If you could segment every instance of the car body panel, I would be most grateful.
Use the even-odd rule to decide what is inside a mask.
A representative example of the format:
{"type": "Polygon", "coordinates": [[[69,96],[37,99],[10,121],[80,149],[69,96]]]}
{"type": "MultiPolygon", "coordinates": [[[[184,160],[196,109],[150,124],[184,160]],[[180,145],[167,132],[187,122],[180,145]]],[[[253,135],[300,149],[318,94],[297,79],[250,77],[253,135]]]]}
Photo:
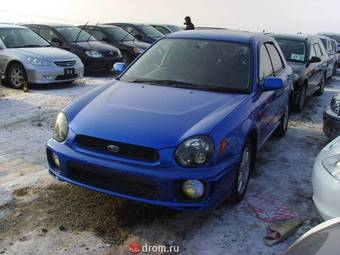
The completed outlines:
{"type": "MultiPolygon", "coordinates": [[[[230,195],[232,183],[240,163],[241,155],[247,139],[254,134],[254,148],[258,151],[276,129],[288,107],[290,98],[293,92],[292,69],[287,65],[277,44],[272,38],[259,34],[249,34],[229,32],[176,32],[164,38],[197,38],[203,40],[232,41],[248,44],[251,49],[252,72],[249,93],[225,93],[143,84],[134,84],[118,81],[90,92],[77,100],[64,110],[69,122],[69,135],[63,144],[52,139],[47,142],[47,150],[50,173],[61,180],[110,195],[173,208],[181,210],[202,210],[211,208],[222,202],[230,195]],[[196,135],[208,135],[215,145],[215,151],[210,160],[197,169],[187,168],[179,165],[174,158],[177,146],[186,139],[196,135]],[[264,43],[274,45],[281,56],[283,68],[274,75],[284,81],[284,88],[272,91],[263,91],[262,84],[258,80],[258,49],[264,43]],[[79,141],[80,135],[127,146],[131,144],[157,150],[160,158],[150,161],[127,157],[83,147],[79,141]],[[82,181],[72,175],[79,171],[90,171],[96,168],[97,177],[119,175],[118,179],[129,180],[124,187],[124,191],[91,183],[92,178],[82,181]],[[205,186],[205,195],[201,199],[195,200],[183,198],[180,184],[187,179],[202,180],[205,186]],[[131,179],[135,182],[148,182],[148,184],[134,183],[138,186],[142,185],[138,195],[129,190],[131,179]],[[61,170],[56,169],[51,160],[51,153],[56,153],[61,161],[61,170]],[[225,140],[229,142],[227,148],[220,154],[221,144],[225,140]],[[150,187],[154,188],[152,194],[142,193],[150,187]],[[82,166],[83,170],[75,169],[74,165],[82,166]]],[[[153,49],[155,44],[145,51],[153,49]]],[[[124,75],[124,71],[117,79],[124,75]]]]}

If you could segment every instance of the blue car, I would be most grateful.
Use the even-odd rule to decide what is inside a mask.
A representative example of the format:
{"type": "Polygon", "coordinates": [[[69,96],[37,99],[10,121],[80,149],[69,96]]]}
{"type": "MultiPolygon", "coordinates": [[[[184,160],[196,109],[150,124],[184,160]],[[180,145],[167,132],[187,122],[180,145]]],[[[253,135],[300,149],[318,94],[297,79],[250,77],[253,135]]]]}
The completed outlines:
{"type": "Polygon", "coordinates": [[[250,173],[254,168],[257,153],[273,133],[281,137],[286,133],[290,112],[289,103],[293,95],[292,70],[287,64],[278,45],[273,38],[265,35],[242,32],[220,31],[202,31],[177,32],[166,36],[155,43],[131,64],[127,68],[121,63],[115,65],[116,71],[123,71],[114,82],[91,91],[68,106],[57,117],[53,138],[47,142],[47,155],[49,166],[49,172],[59,180],[113,196],[183,210],[202,210],[212,208],[225,200],[236,203],[242,200],[246,191],[250,173]]]}

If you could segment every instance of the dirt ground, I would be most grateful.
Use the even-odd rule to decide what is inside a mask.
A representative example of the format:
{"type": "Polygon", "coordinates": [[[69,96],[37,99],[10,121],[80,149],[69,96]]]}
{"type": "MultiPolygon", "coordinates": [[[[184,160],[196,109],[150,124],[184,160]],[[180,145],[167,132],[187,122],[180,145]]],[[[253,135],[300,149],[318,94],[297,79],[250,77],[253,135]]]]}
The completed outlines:
{"type": "Polygon", "coordinates": [[[179,212],[160,207],[152,206],[114,198],[56,181],[48,174],[45,153],[45,144],[52,134],[52,128],[56,114],[76,98],[96,87],[111,81],[109,78],[87,78],[79,81],[75,84],[32,87],[29,94],[0,85],[0,254],[129,254],[128,247],[132,242],[137,241],[142,244],[157,245],[180,245],[180,254],[280,254],[301,235],[321,221],[312,201],[311,172],[315,156],[328,142],[322,131],[322,112],[333,94],[340,92],[340,76],[330,80],[323,96],[310,98],[303,112],[292,115],[287,135],[282,139],[272,138],[265,146],[258,156],[256,170],[251,179],[246,199],[236,206],[225,204],[209,212],[179,212]],[[284,242],[269,248],[262,243],[268,223],[256,217],[249,202],[257,195],[265,199],[268,195],[278,200],[303,219],[304,223],[296,233],[284,242]]]}

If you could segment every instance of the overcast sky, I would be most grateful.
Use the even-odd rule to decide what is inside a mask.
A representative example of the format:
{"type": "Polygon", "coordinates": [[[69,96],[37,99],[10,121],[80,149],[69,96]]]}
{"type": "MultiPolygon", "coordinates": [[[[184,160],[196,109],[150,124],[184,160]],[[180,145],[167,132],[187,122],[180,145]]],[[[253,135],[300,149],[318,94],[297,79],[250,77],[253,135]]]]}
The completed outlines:
{"type": "Polygon", "coordinates": [[[258,31],[295,32],[315,33],[320,32],[340,32],[340,0],[334,0],[211,0],[11,0],[2,0],[0,6],[0,22],[36,22],[40,21],[71,23],[79,24],[88,21],[95,23],[100,22],[120,21],[166,23],[182,25],[184,16],[190,15],[196,26],[215,26],[254,31],[258,31]]]}

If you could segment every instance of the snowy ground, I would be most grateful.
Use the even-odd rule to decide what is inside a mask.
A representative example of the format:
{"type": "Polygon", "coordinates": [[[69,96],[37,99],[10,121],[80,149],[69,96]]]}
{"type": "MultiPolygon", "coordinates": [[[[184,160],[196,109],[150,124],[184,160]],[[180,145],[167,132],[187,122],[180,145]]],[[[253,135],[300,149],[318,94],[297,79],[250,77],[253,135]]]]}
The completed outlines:
{"type": "Polygon", "coordinates": [[[258,157],[256,170],[251,179],[246,200],[236,206],[224,205],[211,211],[202,213],[177,212],[166,209],[113,198],[58,182],[48,175],[46,167],[45,150],[45,141],[50,138],[55,115],[64,107],[74,99],[88,91],[109,81],[108,78],[90,78],[82,80],[75,84],[56,86],[35,86],[27,93],[11,89],[0,85],[0,254],[129,254],[127,246],[134,241],[151,245],[179,245],[182,254],[281,254],[294,240],[321,221],[312,201],[311,175],[314,158],[326,144],[327,140],[322,131],[322,112],[333,94],[340,91],[340,78],[335,77],[329,84],[323,96],[310,98],[303,112],[292,116],[288,133],[283,139],[272,138],[266,145],[258,157]],[[269,195],[284,203],[304,221],[304,225],[290,238],[281,244],[269,248],[262,243],[268,223],[258,219],[247,202],[257,194],[264,197],[269,195]]]}

